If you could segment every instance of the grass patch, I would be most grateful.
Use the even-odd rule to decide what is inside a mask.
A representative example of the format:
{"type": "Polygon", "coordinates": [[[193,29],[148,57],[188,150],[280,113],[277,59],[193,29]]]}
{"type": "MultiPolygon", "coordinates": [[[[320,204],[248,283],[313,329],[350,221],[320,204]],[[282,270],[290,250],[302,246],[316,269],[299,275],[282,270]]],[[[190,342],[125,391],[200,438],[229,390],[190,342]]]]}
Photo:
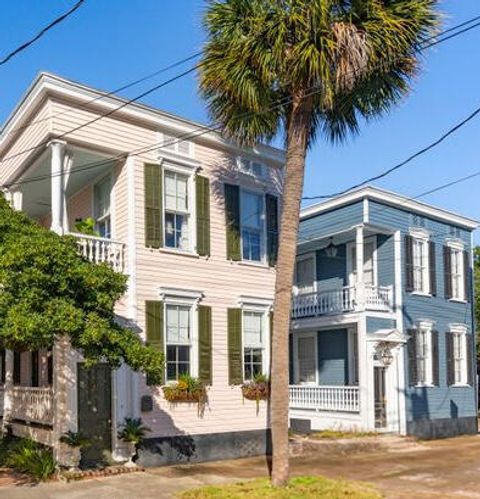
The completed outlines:
{"type": "Polygon", "coordinates": [[[352,432],[336,430],[323,430],[325,431],[315,432],[310,434],[311,437],[318,439],[331,439],[335,440],[340,439],[348,439],[368,437],[375,437],[379,435],[374,432],[360,431],[356,432],[352,432]]]}
{"type": "Polygon", "coordinates": [[[319,476],[305,476],[291,479],[287,487],[283,488],[273,488],[268,479],[262,479],[225,486],[210,486],[189,490],[178,495],[182,499],[278,499],[314,499],[318,498],[339,499],[349,498],[362,499],[377,499],[383,497],[372,486],[364,483],[329,479],[319,476]]]}

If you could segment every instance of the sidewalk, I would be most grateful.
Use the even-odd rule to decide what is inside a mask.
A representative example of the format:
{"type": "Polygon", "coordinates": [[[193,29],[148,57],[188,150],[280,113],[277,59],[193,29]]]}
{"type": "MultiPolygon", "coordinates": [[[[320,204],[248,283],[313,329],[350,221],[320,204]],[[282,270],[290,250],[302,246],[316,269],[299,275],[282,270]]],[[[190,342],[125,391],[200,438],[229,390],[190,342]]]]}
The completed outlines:
{"type": "MultiPolygon", "coordinates": [[[[325,450],[291,458],[291,470],[293,475],[323,475],[333,478],[344,478],[374,483],[388,498],[480,498],[480,436],[472,436],[417,444],[397,445],[394,441],[389,448],[374,449],[361,452],[332,452],[326,455],[325,450]]],[[[227,483],[267,475],[268,469],[265,457],[237,460],[149,469],[145,472],[74,482],[68,484],[56,482],[31,486],[14,486],[0,487],[0,499],[153,499],[173,497],[179,491],[204,485],[227,483]]]]}

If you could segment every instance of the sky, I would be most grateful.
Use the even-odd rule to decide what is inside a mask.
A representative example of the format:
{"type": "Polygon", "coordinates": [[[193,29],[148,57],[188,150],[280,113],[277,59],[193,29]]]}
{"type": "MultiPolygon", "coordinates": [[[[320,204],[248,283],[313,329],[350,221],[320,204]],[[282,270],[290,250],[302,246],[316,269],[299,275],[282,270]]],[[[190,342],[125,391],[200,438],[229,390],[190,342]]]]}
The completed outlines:
{"type": "MultiPolygon", "coordinates": [[[[94,87],[109,91],[195,53],[201,49],[205,36],[202,26],[202,15],[206,2],[201,0],[86,0],[85,4],[70,18],[55,28],[34,45],[0,68],[0,122],[4,121],[39,71],[49,71],[94,87]]],[[[341,145],[333,145],[320,138],[313,146],[308,154],[304,196],[329,194],[348,187],[396,164],[433,141],[480,106],[480,28],[424,52],[423,69],[414,83],[411,94],[387,115],[364,125],[360,134],[341,145]]],[[[374,185],[413,197],[448,182],[480,170],[480,116],[437,148],[374,185]]],[[[57,16],[70,8],[76,0],[18,0],[0,3],[0,58],[21,44],[57,16]]],[[[142,102],[202,123],[210,123],[204,103],[198,93],[196,77],[192,74],[144,98],[142,102]]],[[[480,192],[480,176],[419,199],[480,220],[478,197],[480,192]]],[[[480,14],[479,0],[444,0],[439,3],[444,16],[444,30],[480,14]]],[[[122,95],[131,99],[152,86],[190,66],[186,65],[125,91],[122,95]]],[[[475,239],[480,242],[478,230],[475,239]]]]}

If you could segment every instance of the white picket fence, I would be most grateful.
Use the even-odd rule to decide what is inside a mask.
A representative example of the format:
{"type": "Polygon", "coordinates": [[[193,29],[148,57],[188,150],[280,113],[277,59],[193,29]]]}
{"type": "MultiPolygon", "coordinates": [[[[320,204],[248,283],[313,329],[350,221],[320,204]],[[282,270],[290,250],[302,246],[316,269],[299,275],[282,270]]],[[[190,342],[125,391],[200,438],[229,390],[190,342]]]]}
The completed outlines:
{"type": "Polygon", "coordinates": [[[360,408],[359,397],[359,390],[358,386],[319,386],[297,385],[290,385],[289,390],[289,404],[291,409],[312,409],[322,411],[353,412],[359,412],[360,408]]]}

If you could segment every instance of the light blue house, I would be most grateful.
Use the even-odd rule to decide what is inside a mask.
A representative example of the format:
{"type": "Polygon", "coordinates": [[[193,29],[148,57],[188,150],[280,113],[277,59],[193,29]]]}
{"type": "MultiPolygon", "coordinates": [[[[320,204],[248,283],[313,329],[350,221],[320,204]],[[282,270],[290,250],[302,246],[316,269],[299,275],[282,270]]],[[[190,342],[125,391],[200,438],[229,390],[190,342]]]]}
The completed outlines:
{"type": "Polygon", "coordinates": [[[472,299],[472,231],[478,227],[477,221],[383,190],[367,187],[302,210],[297,256],[290,342],[290,422],[292,427],[304,431],[331,428],[350,430],[388,431],[430,438],[477,432],[477,418],[474,322],[472,299]]]}

